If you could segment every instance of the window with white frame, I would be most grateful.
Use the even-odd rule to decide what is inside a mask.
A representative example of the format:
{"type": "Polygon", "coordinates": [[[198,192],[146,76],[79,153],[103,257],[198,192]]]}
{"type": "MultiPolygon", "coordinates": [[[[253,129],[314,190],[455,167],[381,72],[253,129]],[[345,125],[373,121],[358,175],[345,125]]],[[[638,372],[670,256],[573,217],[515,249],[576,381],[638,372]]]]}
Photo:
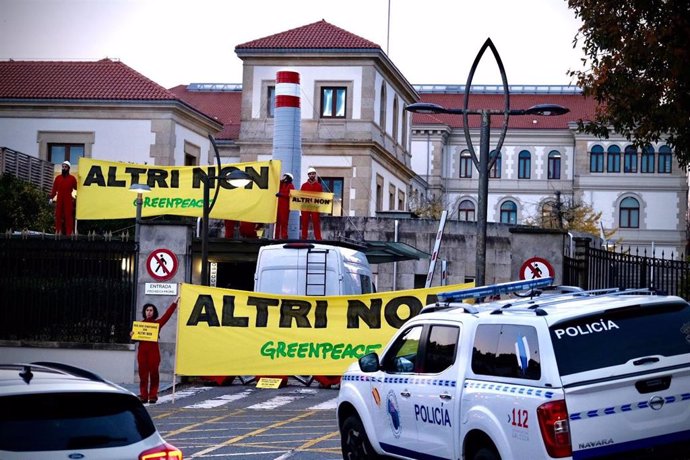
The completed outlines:
{"type": "Polygon", "coordinates": [[[500,207],[500,222],[510,224],[517,224],[517,205],[512,201],[509,200],[502,203],[500,207]]]}
{"type": "Polygon", "coordinates": [[[640,206],[638,200],[632,197],[626,197],[620,202],[619,221],[620,228],[639,228],[640,206]]]}
{"type": "Polygon", "coordinates": [[[460,155],[460,178],[471,178],[473,169],[473,162],[471,157],[471,153],[467,150],[463,150],[460,155]]]}
{"type": "Polygon", "coordinates": [[[632,146],[633,145],[629,145],[625,147],[624,154],[624,173],[637,173],[638,164],[638,155],[636,147],[632,146]]]}
{"type": "Polygon", "coordinates": [[[323,86],[321,89],[321,118],[345,118],[347,113],[346,109],[347,97],[347,87],[327,86],[323,86]]]}
{"type": "Polygon", "coordinates": [[[561,179],[561,155],[559,151],[553,150],[548,155],[548,179],[561,179]]]}
{"type": "Polygon", "coordinates": [[[462,200],[459,205],[458,214],[458,220],[463,221],[472,222],[476,221],[475,210],[474,203],[470,200],[462,200]]]}
{"type": "Polygon", "coordinates": [[[524,150],[519,153],[518,158],[518,179],[530,179],[531,175],[531,155],[529,151],[524,150]]]}

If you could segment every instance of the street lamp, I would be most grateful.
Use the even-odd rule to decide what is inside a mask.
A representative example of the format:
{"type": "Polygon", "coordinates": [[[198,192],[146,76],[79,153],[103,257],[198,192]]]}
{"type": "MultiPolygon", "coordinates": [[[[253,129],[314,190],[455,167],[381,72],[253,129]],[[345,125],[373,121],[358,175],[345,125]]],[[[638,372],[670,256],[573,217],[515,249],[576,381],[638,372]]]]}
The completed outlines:
{"type": "Polygon", "coordinates": [[[553,104],[541,104],[525,109],[511,109],[508,84],[504,68],[500,57],[491,39],[487,39],[477,55],[470,71],[465,89],[464,108],[446,108],[440,105],[431,103],[415,103],[404,107],[409,112],[425,114],[458,114],[463,116],[463,127],[467,146],[479,175],[478,205],[477,220],[478,227],[476,257],[476,270],[475,285],[480,286],[485,285],[486,259],[487,212],[488,204],[488,185],[489,171],[494,164],[503,144],[508,127],[509,115],[523,115],[556,116],[569,112],[568,108],[553,104]],[[490,48],[497,62],[503,83],[504,105],[503,110],[493,109],[469,109],[468,105],[473,76],[481,58],[487,48],[490,48]],[[498,142],[495,149],[495,154],[489,154],[491,115],[503,115],[503,121],[498,142]],[[480,135],[480,153],[478,159],[470,136],[469,121],[469,115],[477,115],[481,116],[480,135]]]}
{"type": "Polygon", "coordinates": [[[209,286],[208,271],[208,237],[209,217],[210,211],[213,205],[210,205],[209,191],[211,187],[211,181],[220,180],[224,181],[234,188],[242,188],[249,184],[252,180],[251,176],[244,171],[235,168],[230,171],[221,172],[218,176],[209,176],[202,174],[200,178],[204,186],[202,227],[201,231],[202,245],[201,285],[209,286]]]}
{"type": "Polygon", "coordinates": [[[135,260],[133,270],[133,275],[134,285],[132,297],[132,317],[133,321],[136,320],[137,297],[138,289],[138,271],[140,255],[140,228],[143,198],[143,194],[151,191],[150,187],[146,184],[131,184],[128,190],[137,194],[135,203],[136,207],[135,230],[135,235],[134,239],[135,243],[135,260]]]}

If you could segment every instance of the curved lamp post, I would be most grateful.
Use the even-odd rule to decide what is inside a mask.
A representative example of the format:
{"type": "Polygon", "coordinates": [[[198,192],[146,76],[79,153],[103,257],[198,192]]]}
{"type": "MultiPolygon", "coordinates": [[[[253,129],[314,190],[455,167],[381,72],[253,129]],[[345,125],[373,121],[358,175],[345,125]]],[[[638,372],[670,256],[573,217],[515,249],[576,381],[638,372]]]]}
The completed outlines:
{"type": "Polygon", "coordinates": [[[138,271],[140,256],[140,228],[143,198],[143,193],[149,193],[152,189],[146,184],[130,184],[129,191],[137,194],[135,203],[136,205],[135,232],[134,240],[135,242],[135,258],[133,270],[133,285],[134,283],[132,298],[132,321],[136,320],[136,315],[138,287],[138,271]]]}
{"type": "Polygon", "coordinates": [[[479,180],[477,222],[478,226],[476,258],[476,269],[475,286],[485,286],[486,258],[487,212],[488,202],[488,176],[502,147],[508,127],[508,123],[510,115],[524,115],[555,116],[567,113],[570,109],[554,104],[541,104],[525,109],[511,109],[509,91],[506,74],[500,57],[493,43],[489,37],[484,44],[477,55],[471,68],[465,88],[464,103],[463,108],[446,108],[437,104],[429,103],[416,103],[406,106],[405,110],[415,113],[428,114],[458,114],[463,116],[463,127],[467,146],[474,164],[478,171],[479,180]],[[499,68],[503,85],[504,105],[503,110],[493,109],[468,109],[471,85],[473,77],[480,60],[487,48],[491,49],[499,68]],[[495,154],[489,154],[491,115],[503,115],[503,121],[498,142],[494,150],[495,154]],[[480,135],[480,152],[477,158],[470,134],[469,123],[469,115],[477,115],[481,116],[480,135]]]}
{"type": "Polygon", "coordinates": [[[202,241],[201,284],[209,286],[208,271],[208,238],[209,216],[212,205],[209,204],[209,191],[212,186],[212,181],[224,181],[234,188],[242,188],[249,184],[252,180],[251,176],[244,171],[237,169],[232,169],[231,171],[215,176],[200,175],[200,179],[204,186],[203,203],[202,233],[201,235],[202,241]]]}

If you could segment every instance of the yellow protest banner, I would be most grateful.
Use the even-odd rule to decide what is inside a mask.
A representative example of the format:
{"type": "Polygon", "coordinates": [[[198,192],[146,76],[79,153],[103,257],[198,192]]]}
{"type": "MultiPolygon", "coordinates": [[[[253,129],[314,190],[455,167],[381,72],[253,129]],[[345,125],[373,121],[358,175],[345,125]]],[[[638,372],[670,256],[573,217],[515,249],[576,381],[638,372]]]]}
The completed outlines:
{"type": "Polygon", "coordinates": [[[290,210],[304,211],[331,214],[333,206],[333,193],[325,192],[311,192],[307,191],[291,190],[290,193],[290,210]]]}
{"type": "Polygon", "coordinates": [[[159,323],[150,322],[134,321],[132,329],[133,333],[132,337],[130,337],[134,340],[143,341],[148,341],[157,342],[159,335],[159,323]]]}
{"type": "Polygon", "coordinates": [[[179,375],[341,375],[349,364],[371,351],[380,352],[395,332],[411,317],[417,314],[424,305],[435,302],[437,293],[473,287],[472,283],[457,285],[378,293],[356,296],[289,296],[216,288],[182,283],[178,319],[176,370],[179,375]]]}
{"type": "Polygon", "coordinates": [[[276,194],[279,188],[280,172],[280,160],[222,165],[219,175],[216,166],[162,166],[103,161],[82,157],[79,162],[77,212],[77,219],[105,219],[134,218],[136,214],[136,195],[128,190],[131,184],[147,184],[152,191],[143,195],[142,216],[171,215],[201,217],[203,212],[204,178],[209,177],[209,201],[214,199],[216,188],[220,187],[216,203],[210,213],[210,218],[266,223],[275,222],[277,206],[276,194]],[[244,188],[236,188],[223,179],[216,179],[236,169],[243,170],[254,180],[244,188]]]}

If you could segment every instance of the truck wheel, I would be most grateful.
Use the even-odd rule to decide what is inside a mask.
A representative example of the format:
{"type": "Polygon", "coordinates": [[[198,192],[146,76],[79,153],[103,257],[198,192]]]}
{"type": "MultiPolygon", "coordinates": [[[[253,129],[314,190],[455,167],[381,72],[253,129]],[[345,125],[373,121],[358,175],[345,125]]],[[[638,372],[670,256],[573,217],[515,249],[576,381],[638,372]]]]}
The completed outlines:
{"type": "Polygon", "coordinates": [[[476,452],[472,458],[472,460],[500,460],[500,456],[493,448],[483,447],[476,452]]]}
{"type": "Polygon", "coordinates": [[[344,460],[362,460],[371,459],[373,460],[381,458],[374,450],[369,440],[362,423],[357,415],[350,415],[343,423],[340,430],[341,434],[341,449],[344,460]]]}

